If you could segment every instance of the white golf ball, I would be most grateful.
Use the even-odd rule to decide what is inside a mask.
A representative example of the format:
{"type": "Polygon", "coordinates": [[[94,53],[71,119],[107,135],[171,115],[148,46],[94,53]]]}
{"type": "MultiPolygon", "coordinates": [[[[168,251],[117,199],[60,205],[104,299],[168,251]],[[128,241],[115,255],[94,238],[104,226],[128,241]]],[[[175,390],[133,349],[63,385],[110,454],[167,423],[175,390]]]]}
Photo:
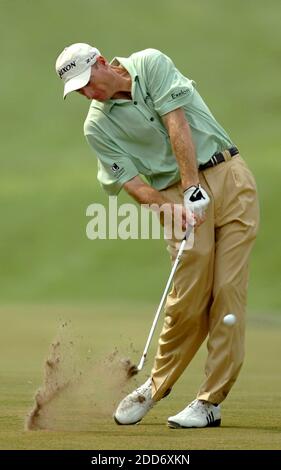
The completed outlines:
{"type": "Polygon", "coordinates": [[[233,314],[228,314],[224,316],[223,320],[224,324],[228,325],[230,326],[235,324],[236,320],[236,316],[233,314]]]}

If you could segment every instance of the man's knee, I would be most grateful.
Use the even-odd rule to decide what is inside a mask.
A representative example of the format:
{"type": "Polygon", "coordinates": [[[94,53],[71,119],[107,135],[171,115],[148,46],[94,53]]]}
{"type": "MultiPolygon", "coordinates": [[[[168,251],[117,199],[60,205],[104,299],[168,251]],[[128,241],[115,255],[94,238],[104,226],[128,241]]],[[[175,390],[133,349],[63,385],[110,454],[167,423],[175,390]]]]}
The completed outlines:
{"type": "Polygon", "coordinates": [[[247,282],[238,284],[235,282],[229,281],[224,279],[219,282],[214,284],[213,291],[213,305],[218,304],[223,306],[223,311],[227,313],[232,313],[236,315],[239,313],[234,311],[238,309],[239,311],[244,308],[246,304],[247,294],[247,282]]]}

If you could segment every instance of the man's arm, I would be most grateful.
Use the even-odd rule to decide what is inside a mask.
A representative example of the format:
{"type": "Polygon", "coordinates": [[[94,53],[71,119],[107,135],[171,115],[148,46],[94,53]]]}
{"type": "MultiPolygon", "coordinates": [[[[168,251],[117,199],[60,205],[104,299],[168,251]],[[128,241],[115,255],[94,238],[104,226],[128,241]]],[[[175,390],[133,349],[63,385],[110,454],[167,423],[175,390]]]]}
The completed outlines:
{"type": "Polygon", "coordinates": [[[191,131],[188,123],[185,117],[184,111],[181,107],[162,116],[164,124],[168,132],[172,147],[179,166],[183,191],[192,186],[196,186],[199,184],[199,180],[195,150],[192,140],[191,131]]]}
{"type": "Polygon", "coordinates": [[[178,108],[162,116],[164,124],[168,132],[173,150],[179,166],[182,186],[184,194],[184,205],[193,215],[195,225],[199,226],[205,219],[205,213],[210,201],[207,192],[199,185],[199,179],[196,156],[189,125],[185,117],[184,111],[182,108],[178,108]]]}
{"type": "MultiPolygon", "coordinates": [[[[174,203],[158,191],[146,183],[138,176],[137,176],[125,183],[123,187],[128,194],[136,200],[139,204],[143,204],[154,205],[154,210],[159,211],[162,205],[171,205],[172,212],[174,208],[174,203]]],[[[182,227],[185,231],[187,227],[187,215],[186,211],[182,205],[182,227]]],[[[163,219],[160,214],[160,220],[163,224],[163,219]]]]}
{"type": "Polygon", "coordinates": [[[156,204],[159,206],[166,203],[172,203],[166,197],[149,185],[144,182],[138,175],[124,184],[124,188],[128,194],[132,197],[140,204],[150,204],[148,205],[156,204]]]}

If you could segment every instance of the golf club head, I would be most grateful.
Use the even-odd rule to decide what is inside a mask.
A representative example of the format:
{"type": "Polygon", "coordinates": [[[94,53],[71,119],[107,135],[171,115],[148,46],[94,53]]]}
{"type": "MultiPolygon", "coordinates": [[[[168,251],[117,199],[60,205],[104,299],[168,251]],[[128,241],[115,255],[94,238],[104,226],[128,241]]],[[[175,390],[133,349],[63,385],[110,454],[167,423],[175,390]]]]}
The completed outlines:
{"type": "Polygon", "coordinates": [[[140,361],[137,367],[138,372],[141,371],[144,365],[146,358],[146,354],[142,356],[140,361]]]}

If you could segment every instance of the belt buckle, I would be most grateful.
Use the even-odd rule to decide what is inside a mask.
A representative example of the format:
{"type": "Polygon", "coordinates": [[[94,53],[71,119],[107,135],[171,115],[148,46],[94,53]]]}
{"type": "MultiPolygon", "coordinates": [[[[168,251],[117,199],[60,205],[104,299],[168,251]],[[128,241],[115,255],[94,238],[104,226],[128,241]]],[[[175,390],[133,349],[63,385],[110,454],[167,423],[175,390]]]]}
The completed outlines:
{"type": "Polygon", "coordinates": [[[211,160],[213,166],[216,166],[218,163],[216,154],[215,154],[211,157],[210,161],[211,160]]]}

